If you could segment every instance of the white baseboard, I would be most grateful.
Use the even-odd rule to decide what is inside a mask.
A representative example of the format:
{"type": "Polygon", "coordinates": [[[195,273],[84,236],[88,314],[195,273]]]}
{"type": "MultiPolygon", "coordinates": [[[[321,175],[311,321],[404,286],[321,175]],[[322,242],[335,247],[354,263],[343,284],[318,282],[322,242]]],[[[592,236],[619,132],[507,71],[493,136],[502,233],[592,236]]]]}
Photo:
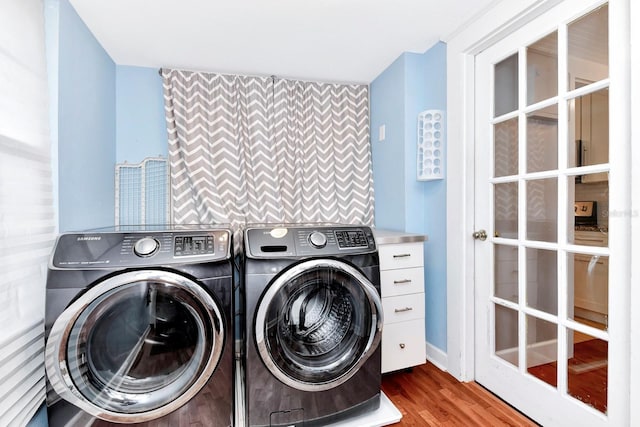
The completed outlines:
{"type": "Polygon", "coordinates": [[[440,370],[444,371],[448,370],[446,368],[448,365],[448,357],[446,353],[437,347],[433,345],[426,341],[426,354],[427,360],[440,369],[440,370]]]}
{"type": "MultiPolygon", "coordinates": [[[[527,347],[527,353],[526,357],[527,363],[527,367],[537,366],[557,361],[557,340],[556,339],[530,344],[527,347]]],[[[518,348],[515,347],[502,350],[496,352],[496,355],[509,362],[517,366],[518,364],[518,348]]]]}

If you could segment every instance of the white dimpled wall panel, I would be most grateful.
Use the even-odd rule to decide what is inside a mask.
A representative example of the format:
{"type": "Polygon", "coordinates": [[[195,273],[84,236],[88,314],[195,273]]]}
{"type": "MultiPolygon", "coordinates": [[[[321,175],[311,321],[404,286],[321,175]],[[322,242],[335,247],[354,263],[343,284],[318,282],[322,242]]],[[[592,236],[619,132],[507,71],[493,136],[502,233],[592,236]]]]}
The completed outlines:
{"type": "Polygon", "coordinates": [[[444,136],[445,132],[444,111],[440,110],[428,110],[421,112],[418,116],[418,131],[417,154],[417,179],[423,181],[440,179],[444,179],[444,153],[445,141],[444,136]]]}

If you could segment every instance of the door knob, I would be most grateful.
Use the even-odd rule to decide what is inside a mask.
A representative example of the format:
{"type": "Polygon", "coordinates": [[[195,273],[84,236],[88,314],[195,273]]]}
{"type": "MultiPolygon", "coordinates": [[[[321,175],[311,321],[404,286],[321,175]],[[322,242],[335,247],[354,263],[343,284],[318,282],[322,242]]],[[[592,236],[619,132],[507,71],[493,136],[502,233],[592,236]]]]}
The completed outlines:
{"type": "Polygon", "coordinates": [[[475,231],[472,235],[474,239],[484,241],[487,239],[487,234],[486,230],[482,229],[478,231],[475,231]]]}

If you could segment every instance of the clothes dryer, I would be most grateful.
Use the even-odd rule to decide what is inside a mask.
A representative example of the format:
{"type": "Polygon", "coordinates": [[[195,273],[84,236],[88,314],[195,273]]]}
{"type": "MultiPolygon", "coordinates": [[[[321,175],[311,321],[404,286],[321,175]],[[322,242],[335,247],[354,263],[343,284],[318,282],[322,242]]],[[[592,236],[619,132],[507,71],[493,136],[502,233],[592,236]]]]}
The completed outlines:
{"type": "Polygon", "coordinates": [[[378,254],[371,228],[360,226],[287,225],[247,227],[244,238],[245,348],[244,354],[246,422],[247,426],[300,426],[325,425],[349,415],[376,409],[379,405],[381,380],[380,343],[383,322],[380,289],[378,254]]]}
{"type": "Polygon", "coordinates": [[[100,426],[125,424],[187,426],[200,421],[202,426],[233,426],[234,410],[233,296],[234,288],[231,233],[228,229],[205,227],[174,227],[154,230],[140,229],[62,234],[56,241],[49,267],[46,291],[45,337],[46,341],[45,360],[47,379],[47,403],[50,426],[100,426]]]}

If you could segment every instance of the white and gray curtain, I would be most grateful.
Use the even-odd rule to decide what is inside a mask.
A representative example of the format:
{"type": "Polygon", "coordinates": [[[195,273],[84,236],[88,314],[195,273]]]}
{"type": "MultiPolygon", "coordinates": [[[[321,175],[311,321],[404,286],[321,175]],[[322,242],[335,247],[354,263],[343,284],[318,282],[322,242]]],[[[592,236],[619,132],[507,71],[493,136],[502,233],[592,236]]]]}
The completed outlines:
{"type": "Polygon", "coordinates": [[[373,224],[373,186],[369,137],[368,87],[364,85],[343,85],[296,81],[272,78],[226,75],[163,69],[162,73],[169,142],[169,159],[171,163],[172,216],[174,224],[200,224],[227,223],[236,227],[248,223],[290,223],[321,222],[373,224]]]}

